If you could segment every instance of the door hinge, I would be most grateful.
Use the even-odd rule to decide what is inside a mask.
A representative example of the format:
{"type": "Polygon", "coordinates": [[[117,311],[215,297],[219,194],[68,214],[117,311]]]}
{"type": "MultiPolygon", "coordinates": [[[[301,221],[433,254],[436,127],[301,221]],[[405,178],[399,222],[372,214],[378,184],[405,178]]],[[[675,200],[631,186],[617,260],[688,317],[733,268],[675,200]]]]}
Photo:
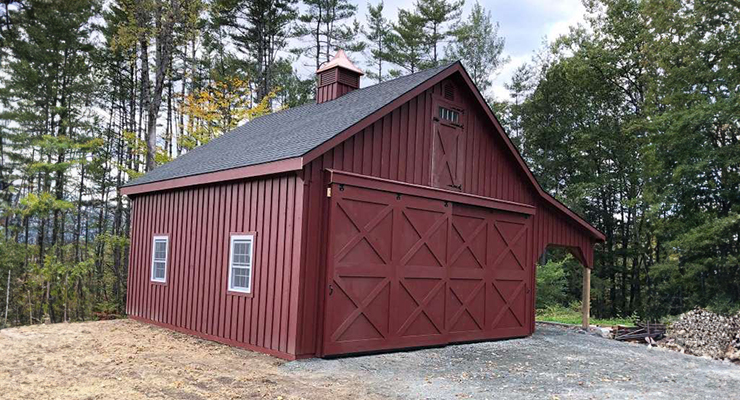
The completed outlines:
{"type": "Polygon", "coordinates": [[[462,184],[457,185],[451,184],[448,185],[448,186],[462,191],[462,184]]]}

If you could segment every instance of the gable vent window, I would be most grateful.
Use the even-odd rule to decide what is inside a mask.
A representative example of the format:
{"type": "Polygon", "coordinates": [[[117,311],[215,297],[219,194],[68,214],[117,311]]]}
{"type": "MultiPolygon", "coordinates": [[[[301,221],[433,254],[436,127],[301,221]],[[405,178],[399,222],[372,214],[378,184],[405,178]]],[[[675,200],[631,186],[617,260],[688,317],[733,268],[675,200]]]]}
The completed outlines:
{"type": "Polygon", "coordinates": [[[455,94],[454,87],[452,84],[448,84],[444,86],[444,96],[446,99],[454,101],[455,94]]]}
{"type": "Polygon", "coordinates": [[[460,113],[458,111],[452,110],[448,108],[443,107],[439,107],[439,119],[451,122],[455,124],[459,124],[460,117],[460,113]]]}

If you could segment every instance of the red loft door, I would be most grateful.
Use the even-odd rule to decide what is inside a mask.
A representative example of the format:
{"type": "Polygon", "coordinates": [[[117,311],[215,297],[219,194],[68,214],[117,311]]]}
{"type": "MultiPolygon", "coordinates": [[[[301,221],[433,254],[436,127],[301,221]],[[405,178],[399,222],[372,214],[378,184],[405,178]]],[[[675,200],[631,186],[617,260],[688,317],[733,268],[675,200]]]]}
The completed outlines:
{"type": "Polygon", "coordinates": [[[463,190],[462,183],[464,140],[463,130],[460,126],[454,125],[435,119],[433,126],[432,163],[431,186],[443,189],[461,191],[463,190]]]}

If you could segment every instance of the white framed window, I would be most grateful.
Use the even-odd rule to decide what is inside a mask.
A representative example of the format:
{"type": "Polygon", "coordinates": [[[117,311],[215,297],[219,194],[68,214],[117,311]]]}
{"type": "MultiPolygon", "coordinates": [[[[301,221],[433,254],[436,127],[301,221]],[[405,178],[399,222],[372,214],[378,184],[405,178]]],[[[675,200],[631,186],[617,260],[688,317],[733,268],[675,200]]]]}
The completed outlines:
{"type": "Polygon", "coordinates": [[[238,235],[231,235],[230,244],[229,271],[228,289],[232,291],[250,294],[251,292],[253,264],[254,234],[240,234],[238,235]]]}
{"type": "Polygon", "coordinates": [[[151,281],[155,282],[166,283],[168,252],[168,236],[154,236],[153,240],[152,255],[151,277],[151,281]]]}

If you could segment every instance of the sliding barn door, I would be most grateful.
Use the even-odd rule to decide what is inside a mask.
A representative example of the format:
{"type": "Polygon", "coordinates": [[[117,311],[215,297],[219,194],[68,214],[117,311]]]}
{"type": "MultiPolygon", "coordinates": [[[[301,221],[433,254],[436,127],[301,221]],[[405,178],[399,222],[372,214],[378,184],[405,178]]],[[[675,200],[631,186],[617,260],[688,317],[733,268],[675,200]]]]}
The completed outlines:
{"type": "Polygon", "coordinates": [[[528,221],[521,215],[438,200],[433,198],[402,194],[370,188],[335,184],[331,186],[330,216],[328,238],[323,343],[323,355],[342,354],[446,344],[455,342],[527,335],[529,328],[529,268],[525,267],[528,221]]]}

